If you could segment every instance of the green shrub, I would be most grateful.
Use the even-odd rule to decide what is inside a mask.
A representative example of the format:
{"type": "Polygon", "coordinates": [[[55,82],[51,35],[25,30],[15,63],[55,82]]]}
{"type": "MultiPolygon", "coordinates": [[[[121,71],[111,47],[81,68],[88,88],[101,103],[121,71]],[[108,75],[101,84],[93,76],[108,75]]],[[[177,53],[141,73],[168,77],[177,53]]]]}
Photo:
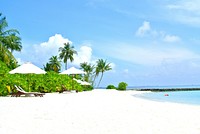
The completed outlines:
{"type": "Polygon", "coordinates": [[[109,85],[105,88],[108,89],[118,89],[113,85],[109,85]]]}
{"type": "Polygon", "coordinates": [[[93,86],[89,85],[82,85],[83,89],[83,91],[89,91],[93,90],[93,86]]]}
{"type": "Polygon", "coordinates": [[[124,82],[120,82],[118,85],[118,88],[116,89],[121,90],[126,90],[126,88],[128,85],[128,84],[124,82]]]}
{"type": "Polygon", "coordinates": [[[6,88],[8,81],[9,83],[8,75],[7,75],[9,71],[9,70],[6,64],[1,61],[0,62],[0,96],[4,96],[8,95],[8,91],[7,86],[6,88]]]}
{"type": "Polygon", "coordinates": [[[94,88],[90,86],[89,86],[86,88],[78,83],[76,81],[72,80],[72,77],[67,75],[62,75],[55,72],[48,72],[45,74],[8,74],[9,70],[5,64],[0,61],[0,96],[6,96],[12,93],[16,92],[14,85],[17,85],[22,87],[25,91],[30,92],[41,92],[46,93],[57,92],[61,91],[61,86],[63,85],[66,89],[71,90],[77,90],[78,92],[91,90],[94,88]]]}

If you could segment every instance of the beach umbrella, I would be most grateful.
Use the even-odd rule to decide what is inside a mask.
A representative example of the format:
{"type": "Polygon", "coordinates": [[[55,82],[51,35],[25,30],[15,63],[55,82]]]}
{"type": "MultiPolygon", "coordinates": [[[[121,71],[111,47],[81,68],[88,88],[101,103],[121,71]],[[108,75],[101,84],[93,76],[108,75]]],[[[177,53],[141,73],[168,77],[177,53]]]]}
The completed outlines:
{"type": "Polygon", "coordinates": [[[72,79],[74,80],[78,83],[81,83],[82,81],[75,78],[72,79]]]}
{"type": "Polygon", "coordinates": [[[89,82],[83,81],[79,84],[84,85],[91,85],[89,82]]]}
{"type": "Polygon", "coordinates": [[[73,80],[77,81],[79,84],[84,85],[92,85],[90,83],[85,81],[79,80],[74,78],[73,80]]]}
{"type": "MultiPolygon", "coordinates": [[[[62,74],[72,75],[73,78],[74,76],[74,75],[79,74],[87,74],[85,72],[81,70],[74,67],[72,67],[68,69],[63,71],[64,72],[59,73],[62,74]]],[[[72,90],[73,88],[73,79],[72,80],[72,90]]]]}
{"type": "Polygon", "coordinates": [[[73,74],[71,75],[80,74],[85,74],[85,72],[81,70],[74,67],[72,67],[60,73],[61,74],[69,74],[67,75],[73,74]]]}
{"type": "Polygon", "coordinates": [[[45,74],[46,72],[38,67],[29,62],[28,62],[26,63],[25,63],[18,67],[9,72],[11,74],[17,74],[15,73],[24,74],[32,74],[30,73],[37,74],[45,74]]]}
{"type": "MultiPolygon", "coordinates": [[[[45,74],[46,72],[38,67],[29,62],[25,63],[14,69],[9,72],[11,74],[18,74],[16,73],[21,74],[45,74]]],[[[30,91],[30,88],[29,89],[30,91]]]]}

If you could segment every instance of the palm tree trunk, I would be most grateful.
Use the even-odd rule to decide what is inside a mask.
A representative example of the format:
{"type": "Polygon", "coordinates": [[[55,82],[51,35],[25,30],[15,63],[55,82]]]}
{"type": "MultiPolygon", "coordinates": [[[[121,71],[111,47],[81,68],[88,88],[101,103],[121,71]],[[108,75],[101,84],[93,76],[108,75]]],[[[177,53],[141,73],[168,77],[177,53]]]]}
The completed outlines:
{"type": "Polygon", "coordinates": [[[93,87],[97,76],[96,74],[93,80],[92,85],[93,87]]]}
{"type": "Polygon", "coordinates": [[[103,77],[103,73],[102,71],[101,78],[100,79],[97,87],[99,87],[101,81],[103,77]]]}
{"type": "Polygon", "coordinates": [[[66,60],[65,69],[66,71],[68,69],[67,65],[67,61],[66,60]]]}

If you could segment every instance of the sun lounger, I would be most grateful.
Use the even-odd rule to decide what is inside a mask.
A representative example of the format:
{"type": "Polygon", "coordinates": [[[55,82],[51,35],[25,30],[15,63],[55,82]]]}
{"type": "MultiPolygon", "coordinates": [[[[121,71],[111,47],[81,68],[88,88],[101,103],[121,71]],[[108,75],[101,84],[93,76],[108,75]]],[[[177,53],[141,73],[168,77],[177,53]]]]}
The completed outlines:
{"type": "Polygon", "coordinates": [[[43,93],[35,92],[27,92],[23,90],[20,86],[18,86],[20,90],[26,93],[33,94],[35,95],[33,96],[37,96],[44,97],[42,96],[46,94],[43,93]]]}
{"type": "Polygon", "coordinates": [[[44,94],[43,93],[33,92],[27,92],[25,91],[19,86],[14,85],[17,91],[17,93],[13,93],[12,92],[11,97],[20,97],[21,95],[30,96],[34,95],[35,97],[39,97],[37,96],[42,97],[43,97],[44,94]]]}
{"type": "Polygon", "coordinates": [[[11,97],[21,97],[19,96],[24,95],[26,94],[22,92],[19,88],[15,86],[15,87],[17,91],[16,93],[11,93],[11,97]]]}

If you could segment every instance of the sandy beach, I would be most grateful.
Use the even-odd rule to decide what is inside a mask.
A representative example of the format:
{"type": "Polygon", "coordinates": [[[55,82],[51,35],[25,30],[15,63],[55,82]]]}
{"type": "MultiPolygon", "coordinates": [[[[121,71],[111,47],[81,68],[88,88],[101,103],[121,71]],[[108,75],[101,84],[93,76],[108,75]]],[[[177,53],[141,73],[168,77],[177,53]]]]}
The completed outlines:
{"type": "Polygon", "coordinates": [[[65,93],[61,94],[57,93],[47,94],[43,97],[0,97],[0,134],[200,134],[200,106],[196,106],[163,102],[156,102],[135,97],[132,95],[140,93],[136,91],[130,91],[100,90],[94,90],[92,91],[77,93],[65,93]]]}

